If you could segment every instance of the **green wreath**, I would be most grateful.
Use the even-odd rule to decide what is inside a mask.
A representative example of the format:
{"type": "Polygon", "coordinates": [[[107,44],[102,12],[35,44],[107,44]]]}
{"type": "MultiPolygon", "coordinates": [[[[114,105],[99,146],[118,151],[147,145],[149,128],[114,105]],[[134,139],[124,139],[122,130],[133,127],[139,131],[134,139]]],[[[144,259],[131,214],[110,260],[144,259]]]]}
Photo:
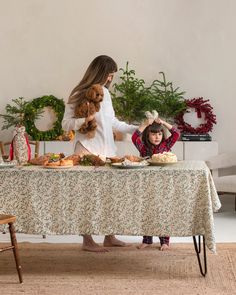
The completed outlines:
{"type": "Polygon", "coordinates": [[[26,132],[31,136],[33,140],[39,140],[44,141],[55,140],[59,136],[63,134],[63,130],[61,124],[64,115],[65,105],[63,99],[59,99],[51,95],[49,96],[44,96],[37,98],[33,99],[28,105],[26,109],[25,116],[25,122],[26,132]],[[51,106],[57,116],[57,120],[55,121],[51,130],[43,131],[38,130],[35,125],[35,120],[38,119],[43,112],[43,108],[51,106]]]}

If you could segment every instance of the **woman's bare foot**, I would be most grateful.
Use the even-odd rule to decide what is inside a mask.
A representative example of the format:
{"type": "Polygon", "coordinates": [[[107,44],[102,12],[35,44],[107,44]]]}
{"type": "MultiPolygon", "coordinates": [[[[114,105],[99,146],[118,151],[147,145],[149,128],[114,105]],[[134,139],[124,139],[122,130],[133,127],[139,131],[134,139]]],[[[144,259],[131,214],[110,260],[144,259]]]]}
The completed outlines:
{"type": "Polygon", "coordinates": [[[113,235],[107,235],[106,237],[105,235],[104,241],[103,243],[104,247],[125,247],[126,245],[125,243],[119,240],[113,235]]]}
{"type": "Polygon", "coordinates": [[[108,252],[109,250],[101,246],[94,242],[94,241],[91,235],[83,235],[83,241],[82,250],[92,252],[108,252]]]}
{"type": "Polygon", "coordinates": [[[166,251],[170,249],[169,245],[167,244],[162,244],[160,248],[160,251],[166,251]]]}
{"type": "Polygon", "coordinates": [[[137,246],[137,248],[141,250],[142,249],[143,249],[147,248],[151,246],[151,244],[143,243],[137,246]]]}

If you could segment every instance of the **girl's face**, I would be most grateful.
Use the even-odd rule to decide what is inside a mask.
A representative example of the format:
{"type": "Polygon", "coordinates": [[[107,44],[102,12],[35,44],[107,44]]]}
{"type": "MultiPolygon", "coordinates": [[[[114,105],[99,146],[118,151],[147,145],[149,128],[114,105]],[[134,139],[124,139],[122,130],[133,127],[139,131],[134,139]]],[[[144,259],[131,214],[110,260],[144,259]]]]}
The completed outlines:
{"type": "Polygon", "coordinates": [[[149,132],[149,136],[148,138],[151,144],[155,145],[159,145],[161,142],[163,137],[163,133],[160,131],[158,132],[149,132]]]}

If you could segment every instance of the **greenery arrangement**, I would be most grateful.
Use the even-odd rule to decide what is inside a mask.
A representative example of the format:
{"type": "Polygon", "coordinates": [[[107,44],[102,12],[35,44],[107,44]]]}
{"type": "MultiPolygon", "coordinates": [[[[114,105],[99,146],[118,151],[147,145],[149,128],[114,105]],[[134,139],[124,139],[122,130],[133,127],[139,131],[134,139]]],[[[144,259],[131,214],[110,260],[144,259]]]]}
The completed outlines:
{"type": "Polygon", "coordinates": [[[127,61],[125,69],[119,69],[122,73],[120,77],[121,82],[113,85],[114,90],[111,94],[113,99],[113,104],[117,117],[127,122],[132,123],[140,122],[145,116],[145,111],[157,110],[161,118],[168,119],[168,120],[173,119],[181,112],[186,109],[186,104],[183,96],[185,92],[179,90],[179,88],[173,88],[172,82],[167,82],[164,72],[160,72],[163,80],[154,80],[150,86],[145,86],[145,80],[135,77],[135,71],[129,69],[127,61]]]}
{"type": "Polygon", "coordinates": [[[4,123],[1,129],[7,129],[13,126],[25,126],[26,132],[30,135],[33,140],[54,140],[64,133],[63,132],[61,124],[63,118],[65,107],[63,99],[59,99],[51,95],[49,96],[44,96],[34,99],[30,102],[25,101],[23,97],[16,99],[12,99],[14,105],[7,104],[6,109],[6,114],[0,114],[0,117],[4,118],[4,123]],[[45,107],[52,107],[58,119],[55,121],[51,130],[43,131],[38,130],[35,125],[35,121],[41,116],[45,107]]]}
{"type": "Polygon", "coordinates": [[[164,72],[160,72],[158,73],[162,75],[162,80],[154,80],[150,88],[151,94],[151,99],[153,100],[153,104],[152,104],[155,110],[157,110],[161,117],[168,120],[173,119],[180,113],[186,110],[186,102],[184,98],[185,91],[179,91],[179,87],[175,88],[173,88],[172,82],[167,82],[166,79],[164,72]]]}
{"type": "Polygon", "coordinates": [[[145,83],[143,79],[139,79],[135,77],[135,70],[129,70],[128,63],[127,61],[125,69],[121,68],[120,70],[122,73],[120,77],[121,83],[115,83],[113,86],[114,92],[110,91],[113,99],[113,106],[117,117],[129,123],[138,122],[144,118],[144,113],[152,108],[150,104],[151,103],[150,96],[150,92],[148,87],[145,87],[145,83]]]}
{"type": "MultiPolygon", "coordinates": [[[[1,116],[3,119],[3,123],[2,130],[7,129],[13,126],[25,126],[25,124],[27,113],[27,107],[29,103],[30,102],[25,101],[23,97],[20,97],[16,99],[12,99],[13,105],[7,104],[5,110],[6,110],[6,114],[0,114],[0,118],[1,116]]],[[[38,114],[37,114],[38,116],[40,115],[38,114]]]]}
{"type": "Polygon", "coordinates": [[[63,134],[63,130],[61,124],[63,118],[65,107],[65,105],[63,99],[59,99],[55,97],[52,95],[48,96],[44,96],[37,98],[33,99],[27,106],[26,109],[26,113],[32,115],[26,117],[25,123],[26,131],[32,138],[34,140],[40,140],[44,141],[53,140],[57,138],[59,136],[63,134]],[[35,121],[37,118],[39,113],[42,112],[44,107],[52,107],[58,119],[54,122],[53,127],[51,130],[43,131],[38,130],[35,125],[35,121]]]}

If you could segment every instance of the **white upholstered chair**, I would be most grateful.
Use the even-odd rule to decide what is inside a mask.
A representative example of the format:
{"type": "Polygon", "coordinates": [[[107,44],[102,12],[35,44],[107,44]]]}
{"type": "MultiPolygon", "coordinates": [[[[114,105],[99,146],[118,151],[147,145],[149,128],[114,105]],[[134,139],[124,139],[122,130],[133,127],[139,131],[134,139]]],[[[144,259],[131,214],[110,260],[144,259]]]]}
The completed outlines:
{"type": "Polygon", "coordinates": [[[206,163],[212,172],[212,174],[214,181],[218,194],[230,194],[235,195],[235,211],[236,209],[236,174],[232,174],[224,176],[219,176],[220,169],[223,169],[236,167],[236,152],[232,152],[234,153],[223,153],[213,157],[207,160],[206,163]]]}

